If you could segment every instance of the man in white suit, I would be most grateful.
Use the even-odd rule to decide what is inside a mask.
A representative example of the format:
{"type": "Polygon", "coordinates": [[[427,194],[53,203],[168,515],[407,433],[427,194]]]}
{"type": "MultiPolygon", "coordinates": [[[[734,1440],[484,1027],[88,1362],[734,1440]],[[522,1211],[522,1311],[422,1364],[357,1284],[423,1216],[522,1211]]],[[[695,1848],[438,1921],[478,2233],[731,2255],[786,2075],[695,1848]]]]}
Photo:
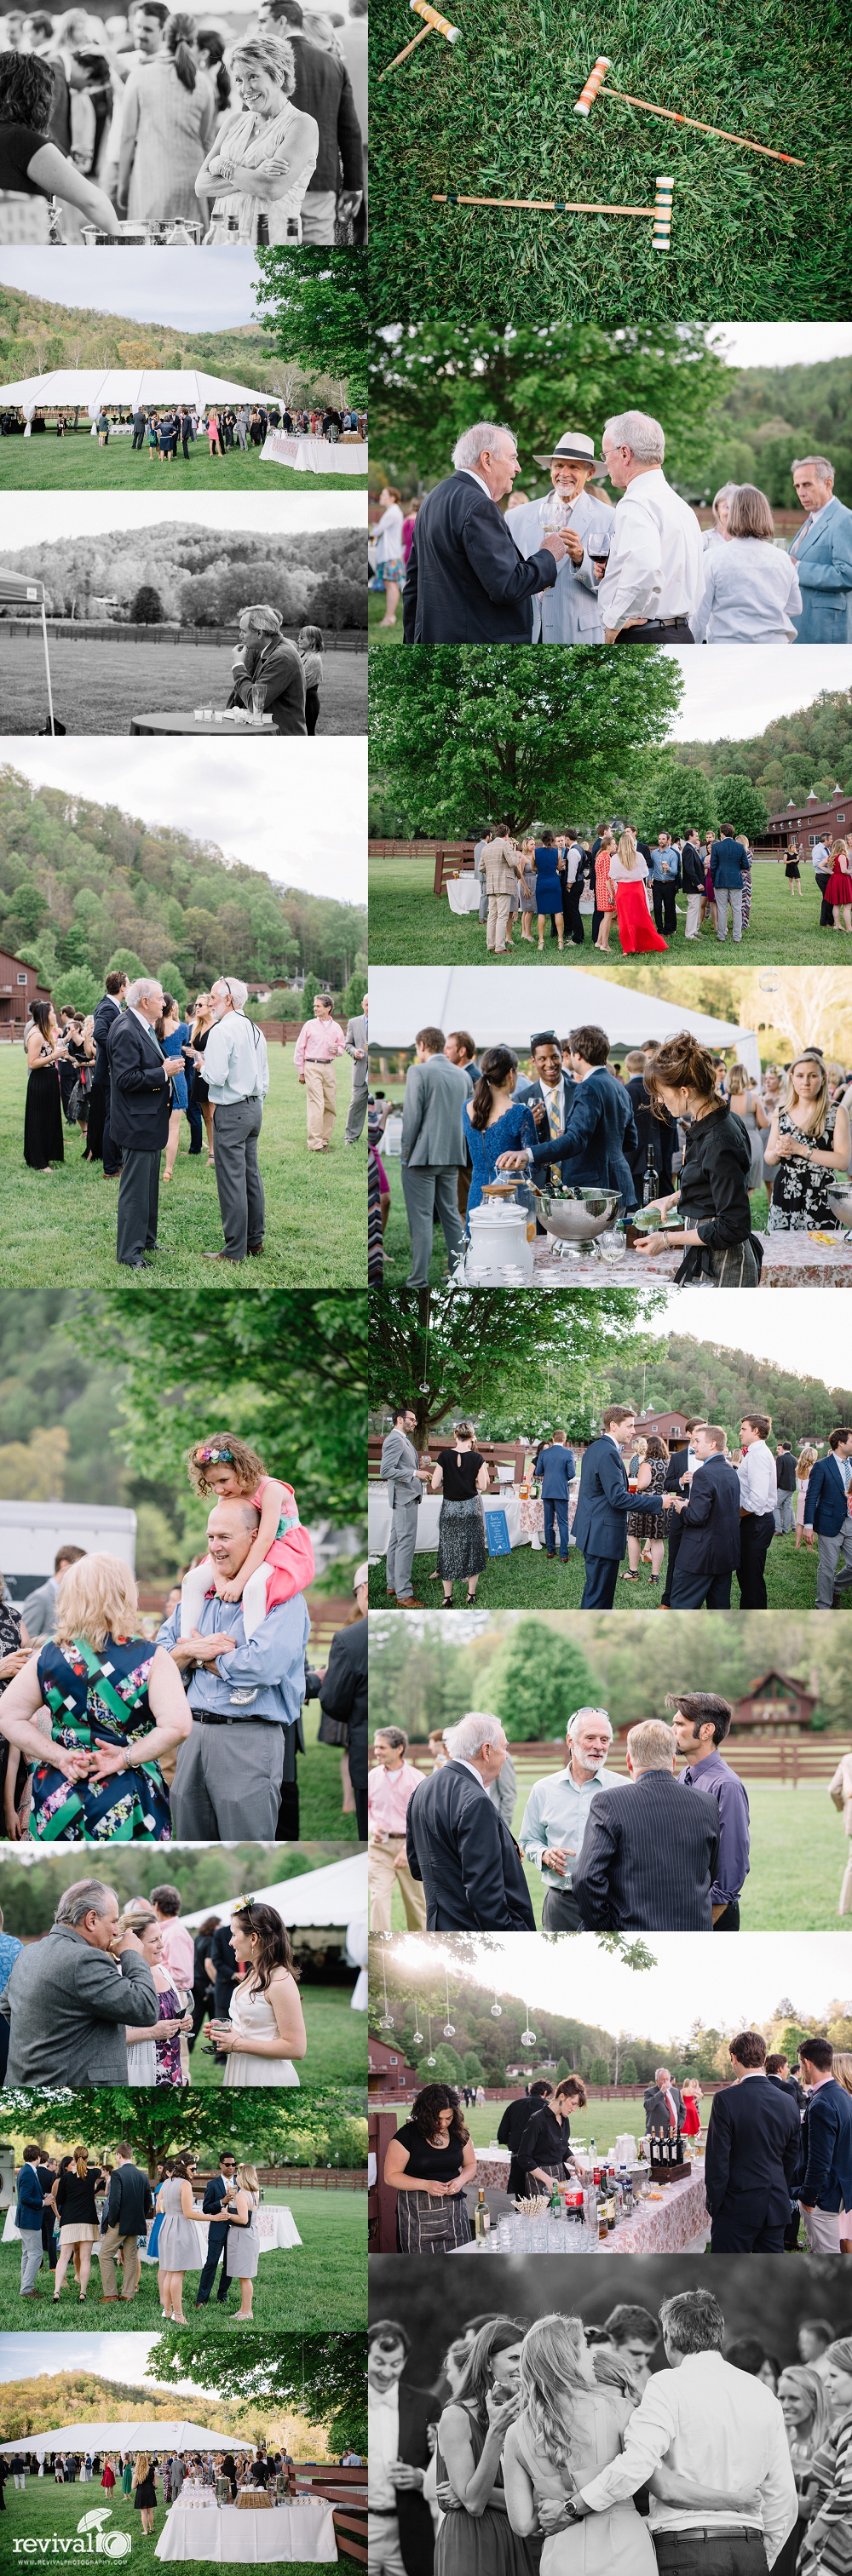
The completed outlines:
{"type": "MultiPolygon", "coordinates": [[[[608,556],[614,522],[612,507],[584,488],[607,474],[605,462],[594,457],[594,441],[584,434],[565,431],[550,454],[536,455],[536,463],[549,469],[554,495],[571,508],[570,524],[561,530],[567,552],[558,567],[555,586],[534,600],[533,642],[603,644],[604,634],[594,562],[608,556]]],[[[542,546],[548,499],[519,505],[511,511],[511,533],[521,553],[528,557],[542,546]]]]}

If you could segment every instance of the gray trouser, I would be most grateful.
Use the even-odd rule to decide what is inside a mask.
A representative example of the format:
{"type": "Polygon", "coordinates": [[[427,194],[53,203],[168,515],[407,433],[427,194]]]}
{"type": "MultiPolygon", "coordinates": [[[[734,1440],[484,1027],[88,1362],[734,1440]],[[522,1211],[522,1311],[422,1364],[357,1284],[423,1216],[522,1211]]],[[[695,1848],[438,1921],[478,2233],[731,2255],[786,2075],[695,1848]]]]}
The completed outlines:
{"type": "Polygon", "coordinates": [[[809,2253],[817,2255],[839,2253],[840,2248],[839,2227],[839,2214],[817,2208],[809,2209],[801,2207],[801,2215],[804,2225],[809,2253]]]}
{"type": "Polygon", "coordinates": [[[369,2576],[405,2576],[405,2563],[402,2553],[398,2516],[392,2513],[371,2511],[368,2518],[368,2555],[369,2576]]]}
{"type": "Polygon", "coordinates": [[[214,1156],[216,1180],[226,1251],[231,1259],[244,1259],[249,1244],[258,1244],[263,1240],[265,1211],[264,1192],[257,1161],[257,1144],[262,1122],[262,1101],[251,1097],[230,1105],[214,1105],[214,1156]]]}
{"type": "Polygon", "coordinates": [[[21,2270],[20,2293],[24,2294],[32,2291],[37,2274],[42,2264],[43,2249],[40,2223],[38,2229],[20,2228],[21,2270]]]}
{"type": "Polygon", "coordinates": [[[480,874],[479,881],[480,886],[479,907],[479,919],[480,923],[486,923],[488,918],[488,906],[489,900],[486,881],[484,874],[480,874]]]}
{"type": "Polygon", "coordinates": [[[119,1264],[135,1261],[156,1242],[161,1149],[154,1152],[125,1147],[119,1183],[117,1214],[117,1260],[119,1264]]]}
{"type": "Polygon", "coordinates": [[[701,904],[703,899],[701,891],[695,891],[687,893],[687,901],[685,935],[687,939],[697,938],[700,928],[701,904]]]}
{"type": "Polygon", "coordinates": [[[848,1517],[840,1532],[834,1535],[819,1533],[817,1537],[818,1555],[818,1570],[816,1606],[822,1608],[831,1607],[835,1591],[842,1592],[852,1586],[852,1522],[848,1517]]]}
{"type": "Polygon", "coordinates": [[[726,942],[727,930],[727,908],[730,903],[732,919],[732,935],[735,945],[742,940],[742,920],[743,898],[742,888],[722,887],[716,886],[715,895],[717,907],[717,936],[721,944],[726,942]]]}
{"type": "Polygon", "coordinates": [[[464,1249],[464,1231],[457,1204],[457,1166],[435,1167],[410,1165],[402,1162],[401,1176],[412,1247],[412,1265],[406,1286],[426,1286],[432,1252],[433,1225],[436,1219],[442,1224],[450,1268],[464,1249]]]}
{"type": "Polygon", "coordinates": [[[368,1090],[366,1075],[362,1084],[354,1083],[345,1126],[345,1143],[354,1143],[361,1136],[368,1104],[368,1090]]]}
{"type": "Polygon", "coordinates": [[[794,1492],[783,1492],[779,1491],[775,1511],[775,1529],[777,1534],[789,1534],[793,1527],[793,1517],[796,1499],[794,1492]]]}
{"type": "Polygon", "coordinates": [[[412,1570],[416,1541],[419,1504],[416,1498],[408,1502],[399,1501],[392,1509],[386,1560],[386,1582],[389,1590],[394,1590],[399,1598],[408,1599],[412,1593],[412,1570]]]}
{"type": "Polygon", "coordinates": [[[194,1719],[190,1736],[181,1742],[171,1793],[172,1818],[176,1839],[192,1841],[275,1840],[279,1812],[286,1728],[273,1720],[209,1726],[194,1719]]]}
{"type": "Polygon", "coordinates": [[[247,431],[245,422],[237,421],[235,424],[234,438],[244,452],[247,448],[247,431]]]}

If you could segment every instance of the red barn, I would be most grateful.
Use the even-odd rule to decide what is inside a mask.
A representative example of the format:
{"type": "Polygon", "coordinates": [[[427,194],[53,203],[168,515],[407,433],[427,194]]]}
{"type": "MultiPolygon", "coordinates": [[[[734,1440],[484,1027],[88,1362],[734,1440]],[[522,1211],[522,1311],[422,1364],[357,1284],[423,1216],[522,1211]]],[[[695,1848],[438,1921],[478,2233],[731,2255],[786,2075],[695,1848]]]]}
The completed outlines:
{"type": "Polygon", "coordinates": [[[368,2037],[368,2091],[371,2096],[400,2094],[407,2100],[413,2100],[419,2088],[416,2068],[405,2059],[403,2051],[371,2033],[368,2037]]]}
{"type": "Polygon", "coordinates": [[[30,1005],[34,999],[50,1001],[49,991],[40,983],[36,969],[0,947],[0,1038],[9,1041],[14,1037],[21,1037],[30,1005]]]}
{"type": "Polygon", "coordinates": [[[763,1734],[790,1736],[810,1729],[817,1702],[817,1693],[808,1691],[802,1682],[771,1669],[752,1684],[749,1693],[733,1706],[732,1729],[759,1728],[763,1734]]]}

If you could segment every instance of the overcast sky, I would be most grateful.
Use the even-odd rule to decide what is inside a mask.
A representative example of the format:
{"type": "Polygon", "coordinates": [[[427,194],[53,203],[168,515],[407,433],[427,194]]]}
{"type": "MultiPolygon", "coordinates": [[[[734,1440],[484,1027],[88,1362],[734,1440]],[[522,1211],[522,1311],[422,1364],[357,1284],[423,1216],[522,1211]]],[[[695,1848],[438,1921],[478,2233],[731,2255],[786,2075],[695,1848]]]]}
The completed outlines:
{"type": "Polygon", "coordinates": [[[33,744],[21,737],[0,745],[0,755],[37,784],[72,789],[156,825],[171,824],[200,839],[214,841],[226,857],[267,872],[274,880],[345,902],[366,902],[366,739],[325,737],[320,746],[301,738],[243,746],[237,737],[221,742],[206,737],[173,744],[99,737],[33,744]]]}
{"type": "Polygon", "coordinates": [[[94,310],[193,332],[214,331],[255,322],[254,287],[258,270],[251,248],[222,246],[201,251],[175,248],[156,258],[145,249],[0,248],[0,282],[29,294],[85,311],[94,310]]]}
{"type": "Polygon", "coordinates": [[[852,354],[852,322],[830,323],[764,322],[760,323],[722,323],[711,326],[708,337],[730,364],[740,367],[783,367],[813,364],[852,354]]]}
{"type": "MultiPolygon", "coordinates": [[[[798,2013],[823,2017],[830,2001],[852,1994],[852,1945],[839,1942],[836,1935],[742,1933],[737,1942],[685,1941],[673,1935],[643,1935],[657,1963],[652,1971],[638,1973],[599,1949],[594,1935],[585,1934],[556,1949],[533,1934],[492,1935],[483,1958],[483,1984],[487,1991],[522,1999],[531,2015],[529,2026],[535,2031],[535,2009],[576,2017],[609,2030],[649,2037],[669,2047],[676,2039],[685,2040],[695,2018],[715,2027],[748,2027],[769,2019],[783,1998],[793,2003],[798,2013]]],[[[414,1936],[404,1944],[408,1965],[421,1961],[426,1975],[447,1963],[452,2021],[454,1966],[452,1943],[442,1944],[438,1935],[428,1944],[414,1936]]],[[[440,2038],[441,2014],[433,2012],[433,2043],[440,2038]]]]}
{"type": "Polygon", "coordinates": [[[815,1336],[813,1291],[790,1289],[777,1296],[758,1296],[745,1307],[740,1296],[734,1308],[715,1290],[698,1287],[671,1290],[669,1308],[645,1319],[643,1329],[652,1335],[691,1334],[699,1340],[738,1348],[757,1358],[772,1361],[803,1376],[811,1374],[827,1385],[836,1383],[844,1374],[842,1356],[848,1312],[848,1292],[823,1288],[818,1301],[819,1333],[815,1336]]]}
{"type": "Polygon", "coordinates": [[[143,533],[160,523],[194,524],[207,529],[251,531],[277,537],[367,524],[367,496],[338,493],[254,494],[228,491],[222,498],[180,493],[102,496],[68,491],[0,494],[0,559],[31,544],[81,536],[97,536],[112,530],[143,533]]]}
{"type": "Polygon", "coordinates": [[[684,695],[670,731],[673,739],[745,738],[760,734],[771,721],[811,704],[823,689],[846,690],[852,686],[852,647],[788,646],[773,647],[726,646],[723,650],[711,646],[673,651],[685,678],[684,695]]]}
{"type": "MultiPolygon", "coordinates": [[[[144,2334],[82,2332],[79,2336],[48,2332],[33,2334],[22,2332],[0,2336],[0,2381],[16,2380],[80,2368],[137,2389],[141,2397],[147,2357],[155,2336],[144,2334]]],[[[155,2384],[173,2386],[179,2392],[202,2394],[196,2383],[188,2379],[165,2380],[165,2373],[155,2378],[155,2384]]]]}

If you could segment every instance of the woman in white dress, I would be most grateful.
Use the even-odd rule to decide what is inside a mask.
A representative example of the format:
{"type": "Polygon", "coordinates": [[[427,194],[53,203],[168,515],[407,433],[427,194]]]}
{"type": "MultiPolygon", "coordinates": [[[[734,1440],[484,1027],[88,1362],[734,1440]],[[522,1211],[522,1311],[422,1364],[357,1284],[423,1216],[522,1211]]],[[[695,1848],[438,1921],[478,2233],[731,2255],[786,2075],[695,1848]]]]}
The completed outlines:
{"type": "Polygon", "coordinates": [[[656,2555],[652,2539],[632,2500],[580,2521],[559,2525],[568,2495],[590,2482],[619,2455],[638,2396],[624,2393],[624,2370],[619,2366],[620,2386],[599,2384],[580,2318],[554,2314],[539,2321],[526,2337],[521,2351],[518,2419],[507,2434],[503,2458],[504,2483],[511,2529],[524,2538],[544,2529],[546,2536],[541,2557],[541,2576],[656,2576],[656,2555]]]}
{"type": "Polygon", "coordinates": [[[241,104],[225,117],[194,184],[198,198],[215,197],[205,245],[231,240],[277,245],[301,236],[300,208],[319,155],[319,128],[315,118],[291,105],[297,80],[293,44],[275,29],[238,43],[228,54],[227,67],[237,87],[241,104]]]}
{"type": "Polygon", "coordinates": [[[256,2169],[252,2165],[244,2164],[238,2167],[235,2180],[223,2212],[231,2221],[225,2252],[225,2266],[228,2280],[235,2279],[240,2289],[241,2303],[239,2311],[227,2320],[229,2324],[252,2321],[253,2281],[257,2274],[260,2246],[258,2223],[259,2187],[256,2169]]]}
{"type": "Polygon", "coordinates": [[[248,1971],[231,1996],[228,2024],[213,2022],[210,2027],[218,2049],[227,2059],[223,2083],[225,2088],[265,2085],[299,2086],[299,2078],[291,2059],[306,2056],[307,2040],[288,1933],[281,1918],[273,1907],[247,1899],[231,1916],[231,1938],[238,1965],[248,1971]]]}

